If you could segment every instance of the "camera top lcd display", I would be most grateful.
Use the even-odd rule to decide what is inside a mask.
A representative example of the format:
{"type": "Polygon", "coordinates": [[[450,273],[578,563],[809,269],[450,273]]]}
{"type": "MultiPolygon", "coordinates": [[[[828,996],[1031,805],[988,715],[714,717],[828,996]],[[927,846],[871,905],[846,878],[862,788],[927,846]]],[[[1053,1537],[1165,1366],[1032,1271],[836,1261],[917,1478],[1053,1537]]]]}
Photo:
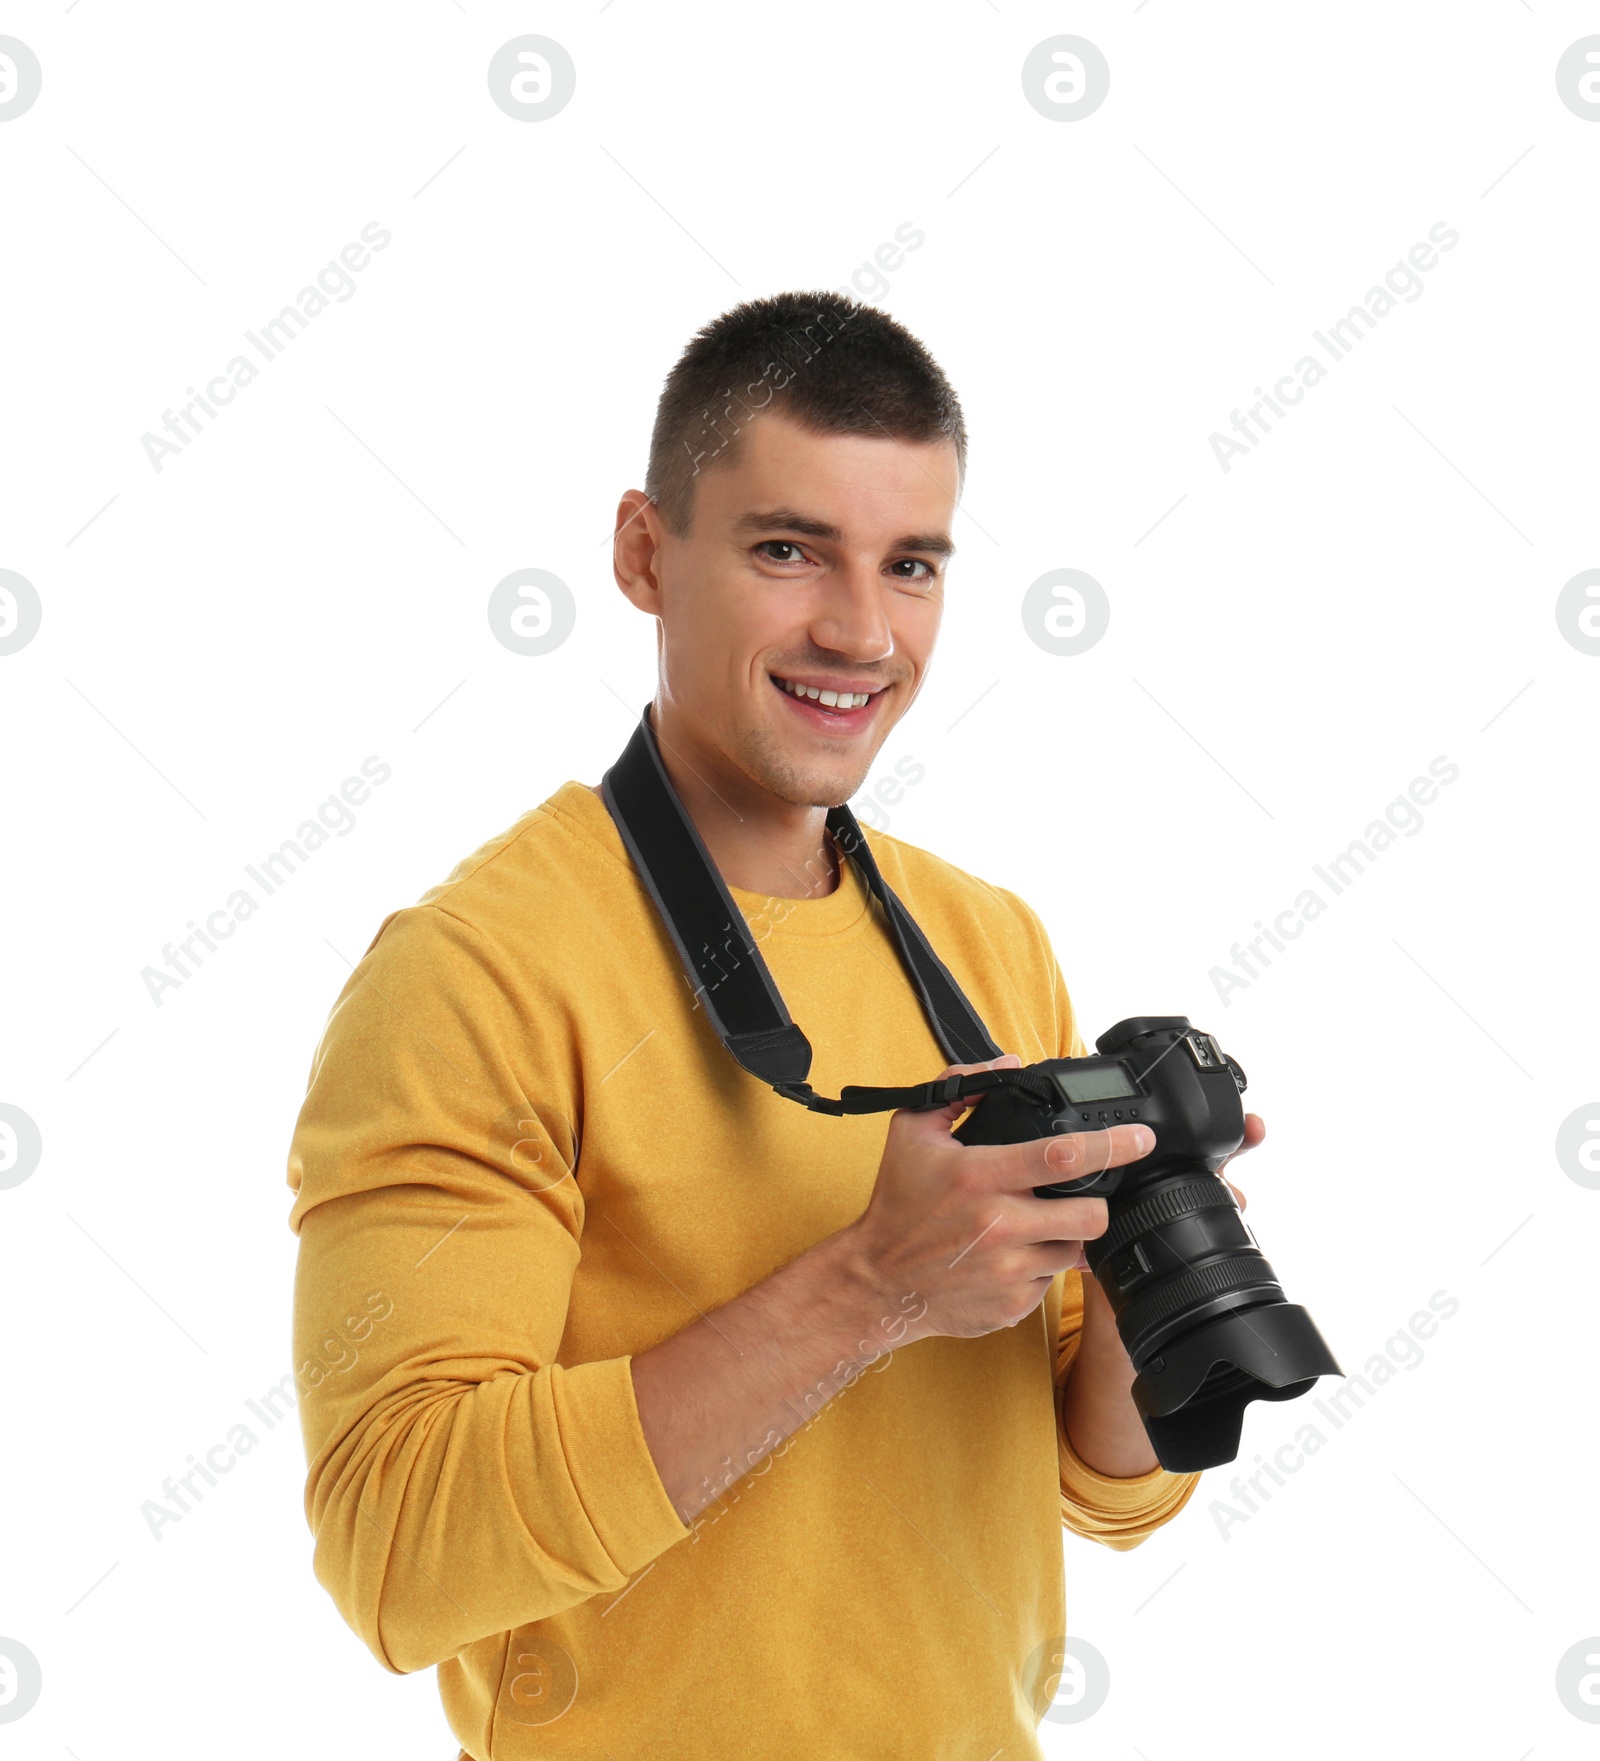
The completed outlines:
{"type": "Polygon", "coordinates": [[[1057,1084],[1068,1101],[1074,1104],[1084,1104],[1103,1100],[1137,1096],[1139,1091],[1132,1083],[1125,1066],[1119,1062],[1106,1067],[1060,1071],[1053,1073],[1057,1084]]]}

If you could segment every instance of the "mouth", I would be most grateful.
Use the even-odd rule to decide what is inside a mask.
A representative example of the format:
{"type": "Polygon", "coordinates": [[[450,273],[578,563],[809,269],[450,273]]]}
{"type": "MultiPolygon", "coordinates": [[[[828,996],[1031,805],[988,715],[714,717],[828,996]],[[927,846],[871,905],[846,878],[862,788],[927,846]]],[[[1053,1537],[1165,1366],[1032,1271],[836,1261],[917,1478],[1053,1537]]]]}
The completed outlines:
{"type": "Polygon", "coordinates": [[[850,681],[813,682],[768,674],[773,687],[785,700],[791,711],[813,730],[839,737],[859,734],[870,726],[889,687],[884,686],[849,689],[850,681]]]}

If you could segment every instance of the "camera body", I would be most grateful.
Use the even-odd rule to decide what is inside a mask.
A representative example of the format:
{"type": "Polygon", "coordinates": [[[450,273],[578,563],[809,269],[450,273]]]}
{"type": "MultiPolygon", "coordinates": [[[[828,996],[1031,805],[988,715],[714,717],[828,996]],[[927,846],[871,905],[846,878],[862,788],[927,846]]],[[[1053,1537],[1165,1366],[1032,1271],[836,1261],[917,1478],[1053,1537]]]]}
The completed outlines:
{"type": "Polygon", "coordinates": [[[1119,1023],[1096,1041],[1101,1054],[1081,1059],[1048,1059],[1027,1067],[1028,1073],[1045,1076],[1055,1092],[1048,1102],[1027,1089],[1006,1087],[989,1092],[953,1136],[965,1143],[1001,1143],[1100,1130],[1124,1123],[1143,1123],[1156,1134],[1154,1150],[1131,1167],[1116,1167],[1033,1189],[1039,1197],[1110,1196],[1130,1173],[1142,1180],[1162,1172],[1214,1172],[1244,1141],[1244,1113],[1240,1098],[1247,1085],[1244,1072],[1211,1035],[1192,1027],[1186,1017],[1135,1017],[1119,1023]]]}
{"type": "Polygon", "coordinates": [[[1110,1302],[1123,1343],[1138,1373],[1131,1394],[1162,1466],[1173,1472],[1197,1471],[1237,1457],[1244,1406],[1254,1399],[1287,1400],[1309,1391],[1321,1374],[1343,1374],[1306,1310],[1290,1304],[1217,1168],[1243,1144],[1245,1073],[1214,1039],[1181,1016],[1128,1018],[1098,1037],[1096,1057],[1043,1060],[1022,1069],[991,1071],[962,1078],[963,1091],[983,1096],[953,1136],[965,1144],[1011,1143],[1139,1123],[1155,1132],[1155,1147],[1136,1162],[1033,1188],[1039,1198],[1102,1196],[1109,1202],[1106,1232],[1084,1242],[1084,1257],[1110,1302]]]}

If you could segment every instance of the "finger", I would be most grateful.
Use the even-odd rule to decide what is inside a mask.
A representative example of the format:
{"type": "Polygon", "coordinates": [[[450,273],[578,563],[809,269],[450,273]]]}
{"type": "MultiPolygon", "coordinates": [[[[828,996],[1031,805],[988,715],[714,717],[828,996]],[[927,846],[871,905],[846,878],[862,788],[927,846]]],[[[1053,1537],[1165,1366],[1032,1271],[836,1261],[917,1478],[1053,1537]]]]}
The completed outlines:
{"type": "Polygon", "coordinates": [[[1237,1148],[1224,1158],[1216,1170],[1219,1174],[1238,1156],[1256,1147],[1265,1139],[1265,1124],[1258,1114],[1245,1114],[1243,1140],[1237,1148]]]}
{"type": "Polygon", "coordinates": [[[1041,1184],[1083,1177],[1142,1159],[1154,1146],[1154,1135],[1148,1127],[1126,1124],[1105,1129],[1057,1135],[1045,1140],[1042,1150],[1029,1145],[1028,1167],[1037,1175],[1032,1184],[1041,1184]]]}
{"type": "Polygon", "coordinates": [[[962,1075],[996,1068],[1021,1066],[1021,1058],[1015,1054],[1006,1054],[986,1062],[948,1065],[936,1080],[941,1080],[952,1075],[962,1075]]]}
{"type": "Polygon", "coordinates": [[[1265,1139],[1265,1124],[1259,1115],[1251,1113],[1244,1116],[1245,1135],[1240,1147],[1222,1161],[1216,1171],[1232,1191],[1241,1212],[1245,1209],[1247,1201],[1242,1191],[1226,1178],[1224,1171],[1236,1157],[1257,1146],[1265,1139]]]}
{"type": "MultiPolygon", "coordinates": [[[[1006,1252],[1023,1266],[1024,1274],[1047,1281],[1063,1271],[1087,1268],[1083,1241],[1058,1234],[1040,1236],[1037,1240],[1007,1240],[1002,1244],[1006,1252]]],[[[993,1236],[984,1238],[986,1248],[993,1240],[993,1236]]]]}
{"type": "Polygon", "coordinates": [[[1087,1268],[1082,1242],[1054,1239],[1037,1243],[1032,1251],[1037,1256],[1033,1262],[1033,1277],[1042,1285],[1046,1285],[1062,1271],[1087,1268]]]}
{"type": "MultiPolygon", "coordinates": [[[[910,1130],[915,1133],[948,1137],[958,1119],[976,1104],[980,1104],[983,1097],[979,1096],[958,1096],[955,1100],[935,1108],[899,1108],[891,1117],[891,1129],[895,1129],[897,1121],[906,1120],[899,1130],[910,1130]]],[[[1022,1061],[1017,1054],[1005,1054],[993,1060],[983,1062],[948,1065],[936,1080],[999,1068],[1020,1066],[1022,1061]]]]}
{"type": "MultiPolygon", "coordinates": [[[[1006,1054],[993,1060],[977,1063],[948,1065],[936,1080],[994,1069],[1020,1067],[1022,1062],[1017,1054],[1006,1054]]],[[[982,1100],[982,1096],[961,1096],[940,1108],[926,1110],[946,1125],[953,1124],[955,1119],[982,1100]]]]}
{"type": "Polygon", "coordinates": [[[1089,1196],[1080,1198],[1035,1198],[1031,1194],[1013,1199],[1022,1220],[1008,1226],[1005,1239],[1030,1246],[1082,1246],[1084,1242],[1103,1236],[1109,1227],[1109,1207],[1106,1198],[1089,1196]]]}
{"type": "Polygon", "coordinates": [[[1260,1144],[1265,1139],[1266,1131],[1264,1122],[1258,1114],[1246,1113],[1244,1120],[1244,1133],[1243,1140],[1235,1155],[1244,1153],[1260,1144]]]}

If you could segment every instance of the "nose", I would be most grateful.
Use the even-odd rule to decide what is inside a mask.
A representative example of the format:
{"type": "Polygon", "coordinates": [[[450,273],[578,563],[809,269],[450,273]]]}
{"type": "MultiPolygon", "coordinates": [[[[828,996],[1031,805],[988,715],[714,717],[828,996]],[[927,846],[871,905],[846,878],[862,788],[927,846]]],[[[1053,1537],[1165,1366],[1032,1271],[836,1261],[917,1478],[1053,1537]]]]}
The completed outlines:
{"type": "Polygon", "coordinates": [[[888,659],[896,650],[887,608],[887,596],[875,563],[866,559],[852,559],[828,574],[821,602],[809,626],[809,636],[818,647],[868,664],[888,659]]]}

